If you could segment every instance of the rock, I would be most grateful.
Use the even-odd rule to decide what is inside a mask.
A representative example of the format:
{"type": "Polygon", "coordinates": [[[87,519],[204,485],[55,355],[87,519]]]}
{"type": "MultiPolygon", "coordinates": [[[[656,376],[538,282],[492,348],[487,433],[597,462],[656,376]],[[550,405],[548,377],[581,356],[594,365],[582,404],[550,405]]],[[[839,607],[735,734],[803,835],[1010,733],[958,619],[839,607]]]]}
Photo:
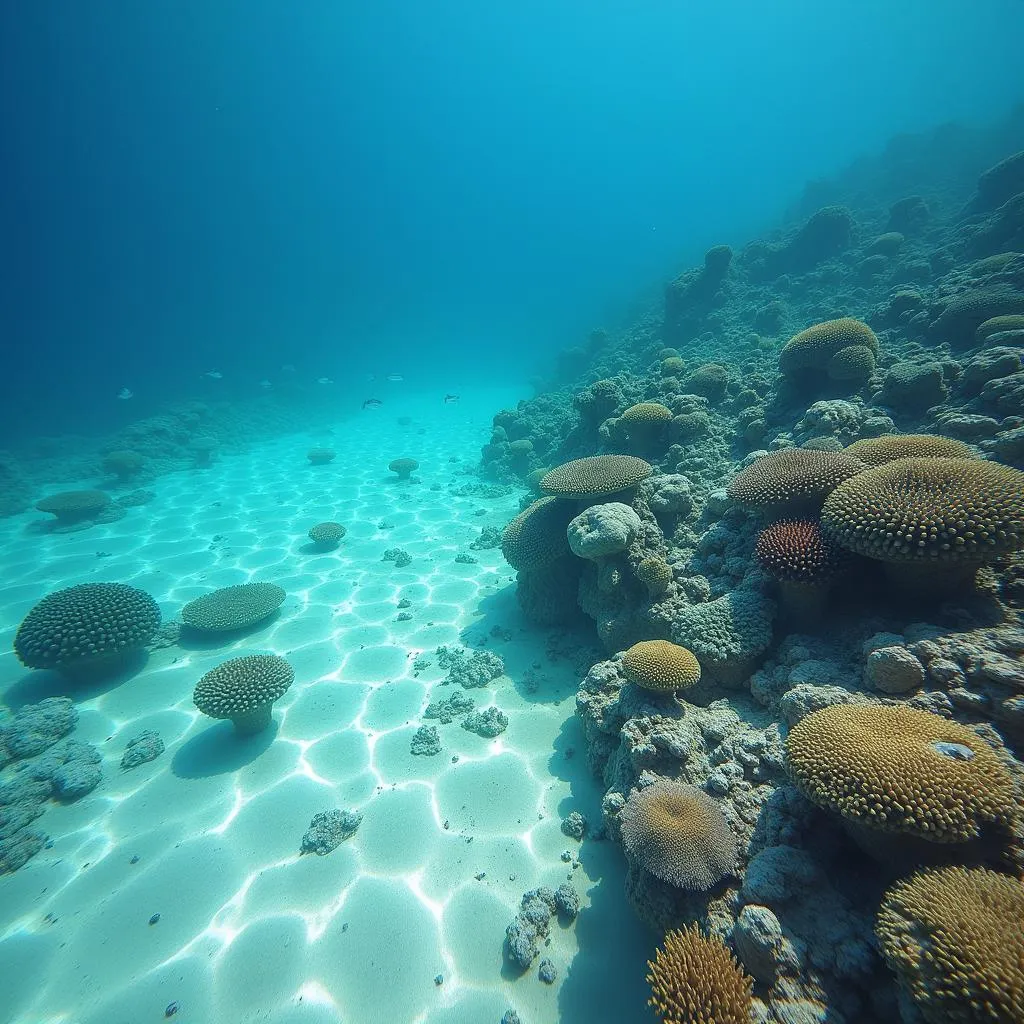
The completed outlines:
{"type": "Polygon", "coordinates": [[[362,821],[362,814],[335,809],[315,814],[301,842],[300,854],[313,853],[322,856],[331,853],[344,841],[354,835],[362,821]]]}
{"type": "Polygon", "coordinates": [[[555,891],[554,895],[556,910],[560,918],[567,920],[575,920],[580,908],[580,897],[569,883],[562,883],[555,891]]]}
{"type": "Polygon", "coordinates": [[[874,689],[890,694],[905,694],[920,688],[925,681],[925,670],[923,664],[904,646],[890,646],[875,650],[868,656],[864,671],[865,682],[874,689]]]}
{"type": "Polygon", "coordinates": [[[462,723],[462,728],[475,733],[485,738],[493,738],[504,732],[508,725],[508,717],[494,705],[481,712],[475,712],[467,717],[462,723]]]}
{"type": "Polygon", "coordinates": [[[547,984],[553,984],[557,977],[557,970],[550,959],[544,958],[540,963],[538,973],[539,980],[547,984]]]}
{"type": "Polygon", "coordinates": [[[948,393],[941,366],[936,363],[919,364],[907,362],[900,362],[891,367],[884,381],[882,399],[885,403],[905,412],[918,412],[941,403],[948,393]]]}
{"type": "Polygon", "coordinates": [[[432,756],[441,752],[441,745],[437,727],[422,725],[416,732],[411,742],[411,751],[412,755],[432,756]]]}
{"type": "Polygon", "coordinates": [[[587,820],[579,811],[571,811],[562,822],[561,827],[562,833],[569,837],[579,840],[581,840],[585,837],[587,830],[587,820]]]}
{"type": "Polygon", "coordinates": [[[129,741],[120,762],[121,768],[127,770],[153,760],[165,751],[165,745],[156,731],[146,730],[129,741]]]}
{"type": "Polygon", "coordinates": [[[778,968],[784,939],[781,926],[777,917],[769,908],[758,905],[747,905],[742,910],[733,929],[732,936],[739,958],[749,974],[758,981],[768,985],[774,982],[778,968]]]}
{"type": "Polygon", "coordinates": [[[643,525],[637,513],[629,506],[619,502],[611,502],[590,507],[570,521],[567,530],[567,536],[570,548],[578,557],[593,560],[624,552],[642,531],[643,525]]]}

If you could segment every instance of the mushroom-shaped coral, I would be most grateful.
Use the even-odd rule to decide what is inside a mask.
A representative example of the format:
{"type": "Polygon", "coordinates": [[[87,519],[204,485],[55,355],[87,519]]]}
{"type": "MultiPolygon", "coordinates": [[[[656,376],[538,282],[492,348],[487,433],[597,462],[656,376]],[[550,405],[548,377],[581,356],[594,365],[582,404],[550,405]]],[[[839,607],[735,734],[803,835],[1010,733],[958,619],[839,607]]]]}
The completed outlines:
{"type": "Polygon", "coordinates": [[[336,458],[336,454],[335,450],[324,447],[314,447],[307,452],[307,458],[312,465],[324,465],[330,463],[336,458]]]}
{"type": "Polygon", "coordinates": [[[601,455],[574,460],[550,470],[541,480],[540,487],[545,494],[565,498],[594,499],[624,491],[636,486],[651,474],[653,467],[643,459],[626,455],[601,455]]]}
{"type": "Polygon", "coordinates": [[[335,549],[347,533],[344,525],[331,521],[316,524],[308,530],[308,538],[318,550],[326,551],[335,549]]]}
{"type": "Polygon", "coordinates": [[[749,1024],[753,1018],[752,997],[752,979],[745,974],[721,939],[704,935],[696,925],[680,930],[672,930],[665,935],[663,946],[656,951],[654,960],[648,962],[649,973],[646,978],[653,992],[649,1004],[665,1024],[749,1024]]]}
{"type": "Polygon", "coordinates": [[[1024,1020],[1024,887],[1020,880],[989,870],[952,866],[919,873],[894,885],[885,895],[875,926],[880,950],[929,1024],[1018,1024],[1024,1020]]]}
{"type": "Polygon", "coordinates": [[[851,379],[842,375],[856,366],[866,377],[870,373],[879,349],[877,338],[870,327],[858,320],[846,317],[817,324],[802,331],[789,340],[780,354],[779,361],[780,370],[789,380],[803,383],[811,376],[827,373],[835,380],[851,379]],[[864,353],[848,353],[833,365],[833,360],[840,352],[854,348],[865,349],[864,353]]]}
{"type": "Polygon", "coordinates": [[[708,891],[734,869],[737,855],[737,841],[717,802],[700,788],[659,776],[652,784],[632,792],[619,813],[624,852],[636,863],[656,877],[678,888],[690,891],[708,891]]]}
{"type": "Polygon", "coordinates": [[[727,493],[731,499],[749,509],[773,510],[783,508],[813,511],[819,508],[827,496],[844,481],[862,472],[865,466],[857,459],[845,453],[803,448],[787,448],[768,453],[758,458],[738,473],[728,486],[727,493]]]}
{"type": "Polygon", "coordinates": [[[919,857],[935,853],[933,844],[962,844],[997,834],[1015,818],[1014,782],[994,751],[970,729],[931,713],[904,705],[890,706],[872,702],[829,706],[808,714],[790,730],[785,745],[789,774],[800,791],[817,805],[839,814],[870,853],[898,851],[896,845],[885,848],[876,839],[879,832],[924,842],[903,847],[919,857]]]}
{"type": "Polygon", "coordinates": [[[270,725],[272,704],[288,690],[294,679],[294,670],[284,658],[271,654],[257,654],[230,659],[207,672],[196,685],[193,696],[197,708],[203,713],[213,718],[231,720],[238,735],[251,735],[262,731],[270,725]]]}
{"type": "Polygon", "coordinates": [[[957,458],[904,458],[876,466],[842,483],[826,498],[821,515],[822,530],[828,537],[851,551],[886,563],[891,581],[904,587],[927,588],[937,595],[945,589],[968,584],[979,566],[1024,548],[1024,472],[985,460],[957,458]]]}
{"type": "Polygon", "coordinates": [[[58,525],[78,524],[96,518],[110,503],[111,499],[105,492],[98,490],[79,490],[59,493],[45,497],[36,503],[35,507],[40,511],[54,514],[58,525]]]}
{"type": "Polygon", "coordinates": [[[34,606],[19,627],[14,640],[14,649],[20,661],[29,668],[52,669],[71,675],[114,669],[148,642],[159,627],[161,618],[158,604],[149,594],[123,583],[85,583],[51,593],[34,606]]]}
{"type": "Polygon", "coordinates": [[[392,460],[388,466],[389,470],[397,474],[399,480],[409,480],[413,472],[420,467],[418,461],[412,458],[403,457],[392,460]]]}
{"type": "Polygon", "coordinates": [[[701,678],[701,667],[693,653],[683,646],[661,639],[637,642],[624,652],[622,664],[623,673],[629,681],[646,690],[659,693],[672,693],[695,686],[701,678]]]}
{"type": "Polygon", "coordinates": [[[110,473],[121,479],[127,479],[139,474],[144,464],[144,459],[139,453],[132,450],[115,450],[107,453],[102,457],[101,465],[104,472],[110,473]]]}
{"type": "Polygon", "coordinates": [[[222,588],[189,602],[182,610],[182,620],[187,626],[206,632],[219,632],[243,629],[270,617],[280,606],[286,595],[284,590],[275,584],[264,582],[254,582],[222,588]]]}
{"type": "Polygon", "coordinates": [[[507,562],[518,571],[538,570],[569,554],[569,545],[565,531],[572,516],[572,507],[549,496],[534,501],[507,525],[502,536],[502,552],[507,562]]]}
{"type": "Polygon", "coordinates": [[[790,618],[805,624],[816,621],[824,606],[833,580],[847,559],[844,551],[825,537],[816,521],[791,519],[775,522],[760,532],[755,545],[755,556],[758,562],[775,580],[783,609],[790,618]]]}
{"type": "Polygon", "coordinates": [[[843,451],[871,467],[905,458],[976,458],[974,450],[962,441],[940,435],[918,434],[908,434],[900,435],[888,434],[876,437],[860,439],[847,446],[843,451]]]}

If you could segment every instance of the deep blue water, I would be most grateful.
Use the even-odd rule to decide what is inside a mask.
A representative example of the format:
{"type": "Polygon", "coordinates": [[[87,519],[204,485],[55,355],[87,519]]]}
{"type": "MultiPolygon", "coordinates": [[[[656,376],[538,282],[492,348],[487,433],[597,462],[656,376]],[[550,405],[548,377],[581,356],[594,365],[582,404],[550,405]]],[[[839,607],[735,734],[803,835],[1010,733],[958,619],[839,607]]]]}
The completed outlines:
{"type": "Polygon", "coordinates": [[[5,368],[0,377],[0,431],[103,429],[173,398],[203,396],[211,385],[198,375],[217,367],[224,393],[242,399],[290,362],[306,380],[326,374],[340,382],[339,402],[363,398],[365,373],[401,372],[412,382],[440,389],[495,375],[526,380],[546,354],[623,315],[629,304],[720,242],[741,243],[778,219],[805,183],[881,147],[895,133],[998,117],[1024,96],[1024,5],[1017,0],[867,0],[863,2],[552,2],[269,0],[10,0],[0,6],[2,152],[0,314],[5,368]],[[113,396],[125,384],[137,393],[130,412],[113,396]]]}

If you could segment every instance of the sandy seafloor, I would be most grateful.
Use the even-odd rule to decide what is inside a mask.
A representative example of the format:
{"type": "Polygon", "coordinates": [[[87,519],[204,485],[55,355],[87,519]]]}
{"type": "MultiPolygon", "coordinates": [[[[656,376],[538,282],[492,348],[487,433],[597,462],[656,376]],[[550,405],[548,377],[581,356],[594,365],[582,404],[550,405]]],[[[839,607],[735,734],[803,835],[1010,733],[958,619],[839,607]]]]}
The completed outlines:
{"type": "Polygon", "coordinates": [[[587,774],[584,739],[574,717],[575,659],[545,656],[553,635],[527,627],[517,612],[511,571],[497,549],[474,551],[476,565],[454,562],[485,525],[502,526],[517,510],[517,493],[497,499],[455,495],[489,435],[491,414],[516,396],[493,390],[445,407],[437,395],[420,396],[221,458],[213,467],[171,474],[146,484],[156,498],[112,523],[69,534],[41,534],[31,528],[39,513],[0,520],[0,692],[13,707],[65,691],[76,698],[81,718],[73,737],[95,743],[104,755],[102,783],[88,796],[68,805],[51,804],[37,823],[53,843],[0,884],[0,1023],[14,1024],[146,1024],[177,1002],[176,1022],[498,1023],[506,1009],[516,1008],[524,1023],[646,1020],[644,970],[653,942],[625,904],[620,854],[611,843],[567,839],[560,818],[576,808],[598,823],[600,788],[587,774]],[[138,674],[76,693],[55,675],[24,671],[10,649],[16,627],[35,602],[54,589],[86,581],[124,581],[152,593],[170,621],[187,601],[217,587],[253,580],[276,581],[288,595],[277,618],[239,638],[158,649],[138,674]],[[409,745],[428,699],[450,696],[433,653],[440,643],[474,648],[482,638],[506,662],[507,674],[473,695],[479,709],[495,702],[511,719],[507,731],[493,741],[441,724],[442,754],[413,757],[409,745]],[[297,680],[275,707],[273,730],[246,740],[196,711],[190,696],[200,675],[229,656],[268,650],[289,658],[297,680]],[[538,981],[537,966],[520,978],[503,966],[502,939],[524,890],[570,878],[584,905],[573,926],[553,925],[548,955],[560,973],[554,986],[538,981]],[[359,832],[329,856],[298,855],[300,840],[314,814],[335,807],[364,813],[359,832]],[[159,759],[126,772],[118,765],[128,740],[144,729],[157,729],[168,748],[159,759]],[[342,522],[349,532],[338,551],[311,552],[305,531],[327,518],[342,522]],[[418,458],[420,483],[396,484],[385,467],[393,457],[418,458]],[[319,442],[337,448],[334,464],[312,468],[304,452],[319,442]],[[380,558],[387,547],[404,547],[414,560],[401,570],[380,558]],[[396,622],[399,599],[411,600],[412,620],[396,622]],[[423,652],[434,664],[414,678],[413,659],[423,652]],[[512,631],[509,641],[488,638],[494,625],[512,631]],[[565,849],[581,859],[578,870],[560,860],[565,849]]]}

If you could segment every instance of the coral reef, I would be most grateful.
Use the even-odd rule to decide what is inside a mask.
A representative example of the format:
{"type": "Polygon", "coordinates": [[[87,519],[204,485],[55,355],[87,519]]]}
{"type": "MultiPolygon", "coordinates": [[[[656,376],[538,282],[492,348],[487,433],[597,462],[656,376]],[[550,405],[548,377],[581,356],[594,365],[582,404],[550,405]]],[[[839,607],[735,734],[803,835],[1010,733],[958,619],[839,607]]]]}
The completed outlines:
{"type": "Polygon", "coordinates": [[[294,670],[284,658],[270,654],[258,654],[229,659],[208,672],[198,681],[193,694],[194,703],[201,712],[213,718],[231,720],[238,736],[248,736],[262,731],[270,727],[272,705],[289,689],[294,679],[294,670]]]}
{"type": "Polygon", "coordinates": [[[190,628],[206,633],[215,633],[242,630],[265,620],[275,613],[285,599],[285,590],[270,582],[253,582],[218,589],[186,604],[181,611],[182,622],[190,628]]]}

